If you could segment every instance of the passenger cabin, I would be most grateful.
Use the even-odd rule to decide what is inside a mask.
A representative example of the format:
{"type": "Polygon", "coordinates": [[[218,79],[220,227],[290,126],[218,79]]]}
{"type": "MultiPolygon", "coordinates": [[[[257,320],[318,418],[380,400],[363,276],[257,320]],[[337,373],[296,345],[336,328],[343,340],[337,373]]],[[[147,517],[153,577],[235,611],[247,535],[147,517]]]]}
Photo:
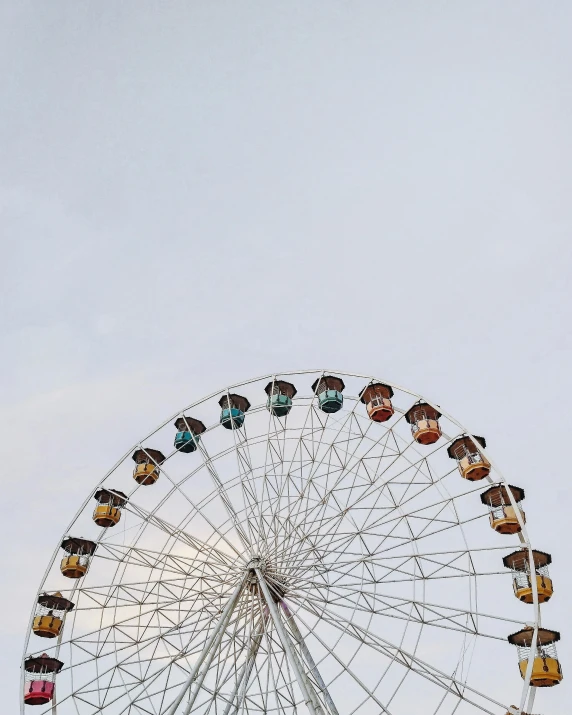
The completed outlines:
{"type": "Polygon", "coordinates": [[[236,394],[229,394],[227,393],[218,401],[221,408],[220,423],[227,429],[238,429],[243,426],[245,418],[245,414],[251,406],[247,398],[236,394]]]}
{"type": "MultiPolygon", "coordinates": [[[[503,558],[503,565],[512,571],[514,593],[519,600],[528,604],[533,603],[533,578],[531,578],[531,562],[529,550],[524,547],[508,555],[503,558]]],[[[536,583],[539,604],[549,601],[553,594],[553,585],[549,575],[548,566],[552,563],[551,555],[537,550],[531,550],[534,567],[534,579],[536,583]]]]}
{"type": "Polygon", "coordinates": [[[448,456],[457,461],[459,471],[464,478],[470,481],[475,481],[480,480],[488,476],[491,470],[491,466],[487,459],[481,452],[478,445],[486,449],[486,442],[483,437],[475,436],[474,439],[466,434],[454,440],[447,450],[448,456]]]}
{"type": "Polygon", "coordinates": [[[60,566],[61,571],[63,575],[69,578],[76,579],[83,577],[88,570],[90,561],[97,547],[96,543],[87,539],[71,537],[67,537],[62,541],[61,548],[69,555],[62,559],[60,566]]]}
{"type": "Polygon", "coordinates": [[[58,659],[51,657],[44,653],[38,657],[28,657],[24,662],[25,679],[24,688],[24,703],[30,705],[44,705],[52,701],[54,695],[56,675],[60,672],[64,664],[58,659]]]}
{"type": "Polygon", "coordinates": [[[105,528],[111,527],[115,525],[119,522],[121,515],[121,508],[127,503],[128,499],[124,493],[118,490],[110,490],[102,488],[95,493],[94,497],[97,501],[97,505],[93,513],[93,520],[99,526],[105,528]]]}
{"type": "Polygon", "coordinates": [[[360,394],[360,401],[365,404],[367,413],[370,419],[375,422],[382,423],[390,419],[394,413],[394,409],[391,400],[394,393],[391,386],[381,383],[372,383],[364,388],[360,394]]]}
{"type": "Polygon", "coordinates": [[[186,453],[192,453],[198,448],[198,444],[200,440],[200,435],[206,431],[206,427],[201,421],[191,417],[183,415],[176,420],[174,424],[177,430],[174,443],[174,447],[181,452],[186,453]]]}
{"type": "Polygon", "coordinates": [[[324,412],[328,414],[335,413],[341,409],[343,405],[343,397],[342,393],[345,388],[345,385],[342,379],[334,376],[322,376],[315,381],[312,386],[312,391],[317,395],[319,408],[324,412]]]}
{"type": "Polygon", "coordinates": [[[268,397],[267,404],[267,408],[275,417],[284,417],[288,415],[291,409],[293,403],[293,399],[297,392],[295,386],[287,381],[279,380],[275,380],[268,383],[264,389],[268,397]]]}
{"type": "Polygon", "coordinates": [[[151,485],[155,483],[159,477],[160,471],[159,467],[167,458],[158,450],[147,448],[136,449],[131,458],[137,463],[133,473],[133,477],[138,484],[145,486],[151,485]]]}
{"type": "Polygon", "coordinates": [[[438,410],[427,403],[420,401],[409,409],[405,414],[405,418],[407,422],[411,427],[412,434],[416,442],[423,445],[431,445],[438,441],[442,434],[439,422],[441,414],[438,410]]]}
{"type": "Polygon", "coordinates": [[[531,655],[533,659],[530,685],[536,687],[549,687],[559,684],[563,677],[561,668],[557,655],[555,643],[561,638],[558,632],[542,628],[538,628],[538,635],[534,652],[531,654],[531,649],[534,631],[533,627],[527,627],[507,637],[510,644],[517,646],[520,672],[524,680],[531,655]]]}
{"type": "Polygon", "coordinates": [[[74,604],[58,592],[54,594],[41,594],[38,598],[32,628],[33,633],[38,636],[46,638],[53,638],[58,636],[61,631],[65,614],[74,609],[74,604]]]}
{"type": "Polygon", "coordinates": [[[495,531],[501,534],[515,534],[521,531],[521,525],[519,520],[519,516],[523,523],[526,521],[524,512],[520,506],[520,502],[526,497],[523,489],[511,485],[497,484],[488,489],[480,495],[482,503],[488,507],[489,511],[490,525],[495,531]],[[516,509],[513,505],[509,493],[509,489],[516,504],[516,509]]]}

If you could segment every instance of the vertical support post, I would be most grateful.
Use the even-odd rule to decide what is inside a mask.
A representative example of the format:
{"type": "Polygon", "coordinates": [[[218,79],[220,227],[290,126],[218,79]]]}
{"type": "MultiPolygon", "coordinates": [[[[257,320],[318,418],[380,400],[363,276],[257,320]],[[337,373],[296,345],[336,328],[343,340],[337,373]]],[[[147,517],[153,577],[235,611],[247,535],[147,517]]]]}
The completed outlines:
{"type": "Polygon", "coordinates": [[[281,599],[280,604],[288,620],[292,632],[301,649],[303,654],[313,673],[319,687],[323,694],[329,709],[333,715],[339,715],[336,707],[330,695],[326,685],[322,678],[299,629],[293,615],[285,601],[281,599]]]}
{"type": "Polygon", "coordinates": [[[535,686],[531,686],[529,696],[527,708],[527,712],[532,713],[532,710],[534,706],[534,701],[536,692],[536,688],[535,686]]]}
{"type": "MultiPolygon", "coordinates": [[[[217,647],[221,639],[237,601],[241,593],[246,579],[246,574],[234,591],[226,605],[214,630],[203,649],[176,699],[164,714],[167,715],[174,715],[186,693],[192,685],[198,674],[203,663],[210,652],[210,656],[199,684],[199,688],[211,662],[217,647]]],[[[185,711],[185,714],[189,712],[198,692],[198,687],[195,693],[185,711]]]]}
{"type": "Polygon", "coordinates": [[[297,657],[280,617],[274,601],[261,571],[259,567],[255,565],[254,569],[272,618],[280,640],[294,671],[306,705],[312,715],[323,715],[322,708],[317,709],[314,704],[310,691],[310,687],[303,674],[297,657]]]}

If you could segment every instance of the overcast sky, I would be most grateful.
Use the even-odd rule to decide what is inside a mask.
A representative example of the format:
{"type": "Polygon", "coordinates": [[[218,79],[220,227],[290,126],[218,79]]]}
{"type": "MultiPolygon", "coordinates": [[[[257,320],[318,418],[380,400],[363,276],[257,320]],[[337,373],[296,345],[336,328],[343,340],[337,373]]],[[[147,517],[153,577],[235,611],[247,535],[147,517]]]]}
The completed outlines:
{"type": "MultiPolygon", "coordinates": [[[[77,508],[108,468],[138,439],[173,412],[217,387],[262,373],[309,367],[337,367],[387,378],[429,396],[487,440],[508,481],[526,488],[530,532],[534,545],[553,554],[554,599],[542,611],[545,625],[562,630],[560,655],[566,677],[572,678],[572,633],[564,586],[572,587],[568,523],[570,519],[570,307],[572,156],[572,2],[439,0],[434,2],[321,0],[39,2],[0,0],[0,209],[2,292],[2,425],[5,511],[0,526],[4,546],[2,682],[4,712],[16,712],[20,656],[29,610],[48,559],[77,508]]],[[[538,695],[535,713],[567,715],[571,680],[538,695]]]]}

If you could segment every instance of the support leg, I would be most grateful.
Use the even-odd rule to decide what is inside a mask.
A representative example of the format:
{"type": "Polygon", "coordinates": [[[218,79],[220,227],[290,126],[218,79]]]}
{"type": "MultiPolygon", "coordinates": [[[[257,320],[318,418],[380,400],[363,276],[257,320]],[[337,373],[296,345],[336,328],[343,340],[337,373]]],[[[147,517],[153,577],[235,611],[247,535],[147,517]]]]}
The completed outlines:
{"type": "Polygon", "coordinates": [[[297,681],[304,698],[305,704],[312,715],[324,715],[323,710],[319,704],[317,708],[311,695],[311,686],[308,682],[303,672],[296,654],[282,622],[278,611],[267,584],[262,573],[258,567],[255,567],[255,572],[257,576],[260,587],[262,591],[272,619],[280,640],[296,676],[297,681]]]}
{"type": "Polygon", "coordinates": [[[196,690],[185,710],[185,715],[189,713],[205,675],[223,635],[234,608],[243,589],[245,578],[243,578],[235,590],[227,603],[215,628],[198,658],[179,694],[175,700],[165,713],[165,715],[174,715],[185,695],[197,677],[203,662],[207,661],[197,689],[196,690]]]}
{"type": "Polygon", "coordinates": [[[291,631],[300,647],[305,659],[308,664],[323,695],[327,705],[332,715],[339,715],[336,707],[322,678],[307,646],[294,619],[294,617],[285,601],[281,599],[280,604],[287,618],[291,631]]]}

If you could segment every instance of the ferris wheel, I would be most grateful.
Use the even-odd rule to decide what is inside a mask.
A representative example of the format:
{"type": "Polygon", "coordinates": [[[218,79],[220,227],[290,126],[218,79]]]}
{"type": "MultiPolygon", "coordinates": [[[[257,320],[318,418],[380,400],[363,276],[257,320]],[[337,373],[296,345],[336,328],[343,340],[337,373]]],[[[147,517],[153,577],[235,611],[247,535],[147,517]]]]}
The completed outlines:
{"type": "Polygon", "coordinates": [[[66,715],[261,715],[371,715],[497,715],[531,713],[538,688],[557,685],[563,677],[556,650],[559,632],[542,627],[540,606],[553,596],[549,553],[534,549],[527,536],[523,488],[505,482],[488,454],[485,439],[467,431],[438,405],[388,381],[360,375],[322,370],[275,374],[233,385],[197,401],[169,419],[133,447],[91,491],[61,539],[39,587],[29,625],[22,666],[22,711],[66,715]]]}

